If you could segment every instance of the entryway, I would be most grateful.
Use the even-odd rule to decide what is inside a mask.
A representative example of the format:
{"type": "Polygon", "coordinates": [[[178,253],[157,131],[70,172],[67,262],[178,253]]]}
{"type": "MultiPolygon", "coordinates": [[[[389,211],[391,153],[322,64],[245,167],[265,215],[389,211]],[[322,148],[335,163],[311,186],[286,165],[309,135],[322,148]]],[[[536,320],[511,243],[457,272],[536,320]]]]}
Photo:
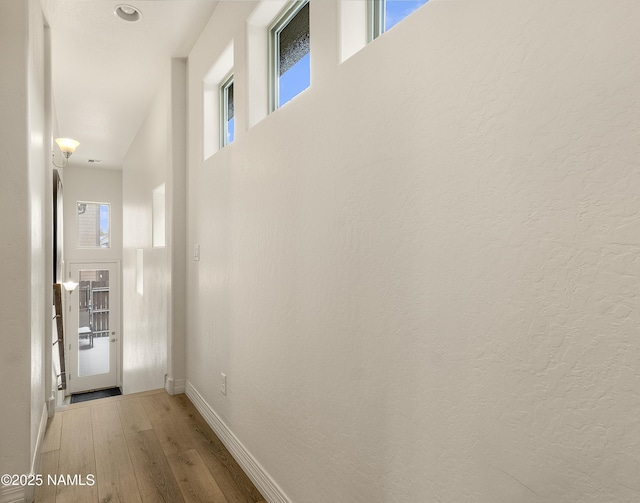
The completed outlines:
{"type": "Polygon", "coordinates": [[[67,328],[67,351],[68,389],[71,394],[118,386],[118,371],[120,367],[119,324],[119,268],[117,262],[92,263],[69,263],[70,279],[78,283],[78,287],[68,297],[67,328]]]}

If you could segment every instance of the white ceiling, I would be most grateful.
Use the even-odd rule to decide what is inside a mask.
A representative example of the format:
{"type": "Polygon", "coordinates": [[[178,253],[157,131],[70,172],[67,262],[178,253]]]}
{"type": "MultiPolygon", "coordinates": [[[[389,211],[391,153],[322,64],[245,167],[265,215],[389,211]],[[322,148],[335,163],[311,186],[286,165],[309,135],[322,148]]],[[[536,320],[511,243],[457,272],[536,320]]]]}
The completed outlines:
{"type": "Polygon", "coordinates": [[[51,29],[53,92],[60,136],[75,138],[81,145],[69,160],[72,166],[95,166],[120,169],[125,155],[147,113],[149,106],[170,63],[171,57],[186,57],[218,4],[216,0],[41,0],[47,21],[51,29]],[[133,5],[142,12],[142,18],[136,22],[125,22],[114,14],[114,7],[121,4],[133,5]],[[102,160],[100,164],[88,163],[89,159],[102,160]]]}

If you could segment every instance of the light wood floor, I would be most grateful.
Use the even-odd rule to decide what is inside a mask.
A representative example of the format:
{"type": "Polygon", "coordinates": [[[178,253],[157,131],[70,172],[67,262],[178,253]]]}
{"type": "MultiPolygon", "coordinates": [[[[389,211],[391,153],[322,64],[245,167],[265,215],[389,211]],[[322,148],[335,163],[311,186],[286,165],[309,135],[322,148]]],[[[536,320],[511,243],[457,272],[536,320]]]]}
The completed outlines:
{"type": "Polygon", "coordinates": [[[263,498],[185,395],[170,396],[163,390],[108,398],[65,406],[50,419],[45,436],[40,466],[44,484],[36,489],[35,503],[54,503],[179,502],[264,503],[263,498]],[[48,475],[79,475],[85,483],[89,474],[95,475],[95,485],[63,485],[48,484],[48,475]]]}

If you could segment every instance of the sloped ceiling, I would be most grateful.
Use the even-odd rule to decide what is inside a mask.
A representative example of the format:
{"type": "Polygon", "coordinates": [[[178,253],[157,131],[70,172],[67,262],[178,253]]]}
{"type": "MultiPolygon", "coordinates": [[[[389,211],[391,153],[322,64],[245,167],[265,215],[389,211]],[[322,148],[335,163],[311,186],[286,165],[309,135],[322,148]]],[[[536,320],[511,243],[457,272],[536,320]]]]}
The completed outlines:
{"type": "Polygon", "coordinates": [[[187,56],[219,2],[212,0],[134,0],[130,1],[94,0],[41,0],[47,21],[51,29],[52,63],[52,86],[60,136],[71,137],[82,143],[70,160],[71,165],[120,169],[125,155],[143,120],[164,73],[168,71],[171,58],[187,56]],[[121,4],[131,4],[142,12],[142,19],[133,23],[122,20],[114,14],[115,7],[121,4]],[[90,159],[103,161],[99,164],[88,163],[90,159]]]}

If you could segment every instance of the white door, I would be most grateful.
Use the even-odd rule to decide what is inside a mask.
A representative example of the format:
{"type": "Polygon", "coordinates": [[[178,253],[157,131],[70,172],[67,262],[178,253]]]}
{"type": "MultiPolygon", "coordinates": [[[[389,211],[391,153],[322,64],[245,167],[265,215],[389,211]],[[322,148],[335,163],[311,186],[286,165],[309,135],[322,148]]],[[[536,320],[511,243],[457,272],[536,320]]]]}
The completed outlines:
{"type": "Polygon", "coordinates": [[[105,263],[69,263],[69,278],[78,283],[76,289],[67,296],[67,317],[65,338],[67,346],[68,391],[72,393],[118,386],[117,375],[119,347],[118,339],[119,325],[119,303],[118,264],[114,262],[105,263]]]}

